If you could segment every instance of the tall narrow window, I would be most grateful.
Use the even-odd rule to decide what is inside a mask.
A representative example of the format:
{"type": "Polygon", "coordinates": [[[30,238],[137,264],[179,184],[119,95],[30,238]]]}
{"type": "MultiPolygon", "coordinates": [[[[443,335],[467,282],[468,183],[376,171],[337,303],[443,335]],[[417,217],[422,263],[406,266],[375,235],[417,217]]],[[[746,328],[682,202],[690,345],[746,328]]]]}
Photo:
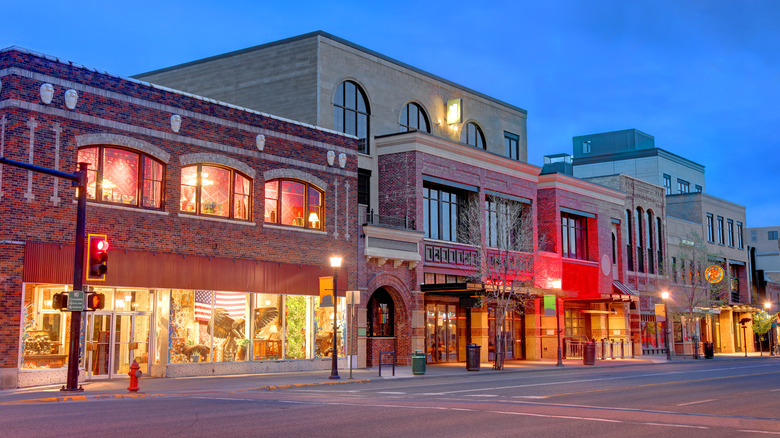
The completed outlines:
{"type": "Polygon", "coordinates": [[[737,222],[737,235],[738,249],[744,249],[743,225],[741,222],[737,222]]]}
{"type": "Polygon", "coordinates": [[[477,124],[473,122],[468,122],[465,126],[463,130],[463,139],[466,144],[476,147],[480,149],[486,149],[486,144],[485,140],[484,135],[481,129],[477,124]]]}
{"type": "Polygon", "coordinates": [[[727,230],[728,246],[730,247],[734,247],[734,221],[731,219],[727,219],[727,230]]]}
{"type": "Polygon", "coordinates": [[[643,215],[640,208],[635,209],[636,217],[636,228],[637,236],[636,240],[637,244],[637,272],[645,272],[644,267],[644,238],[643,233],[644,229],[643,222],[643,215]]]}
{"type": "Polygon", "coordinates": [[[394,336],[394,304],[391,296],[385,289],[381,288],[375,291],[369,301],[367,307],[368,313],[367,324],[368,322],[367,336],[372,337],[390,337],[394,336]]]}
{"type": "Polygon", "coordinates": [[[234,219],[249,220],[251,208],[251,180],[244,175],[232,169],[206,164],[199,164],[182,168],[181,177],[180,211],[187,213],[193,213],[199,215],[217,216],[234,219]]]}
{"type": "Polygon", "coordinates": [[[266,181],[265,188],[265,222],[282,225],[315,229],[322,229],[324,223],[323,192],[315,186],[302,181],[281,179],[266,181]]]}
{"type": "Polygon", "coordinates": [[[400,128],[401,132],[405,132],[409,131],[418,130],[426,132],[430,132],[430,126],[428,117],[424,110],[418,103],[410,102],[404,106],[401,112],[400,123],[400,128]]]}
{"type": "Polygon", "coordinates": [[[522,209],[522,204],[516,201],[490,196],[488,196],[485,203],[486,207],[486,214],[485,233],[488,247],[516,250],[520,250],[519,245],[519,237],[522,230],[516,227],[520,224],[520,216],[522,209]]]}
{"type": "Polygon", "coordinates": [[[370,185],[371,171],[363,169],[358,169],[358,181],[357,185],[358,199],[358,203],[362,204],[367,206],[367,210],[370,211],[370,185]]]}
{"type": "Polygon", "coordinates": [[[714,217],[711,213],[707,213],[707,238],[708,242],[713,243],[714,243],[714,217]]]}
{"type": "Polygon", "coordinates": [[[106,146],[96,146],[79,149],[76,161],[88,163],[87,176],[87,198],[96,202],[116,204],[127,206],[156,209],[161,209],[163,205],[164,183],[164,167],[162,163],[148,155],[138,152],[106,146]]]}
{"type": "Polygon", "coordinates": [[[626,210],[625,214],[626,232],[626,242],[627,264],[628,264],[627,268],[630,272],[634,270],[633,257],[633,237],[632,214],[630,210],[626,210]]]}
{"type": "Polygon", "coordinates": [[[662,222],[661,217],[656,217],[656,230],[655,228],[657,254],[658,272],[662,276],[664,273],[664,266],[663,249],[662,226],[662,222]]]}
{"type": "Polygon", "coordinates": [[[653,216],[651,211],[647,209],[646,214],[646,228],[645,233],[647,241],[647,263],[648,271],[651,275],[655,273],[654,261],[654,235],[652,231],[654,221],[653,220],[653,216]]]}
{"type": "Polygon", "coordinates": [[[519,160],[519,136],[505,131],[504,134],[505,152],[505,156],[515,160],[519,160]]]}
{"type": "Polygon", "coordinates": [[[717,220],[717,228],[718,244],[723,245],[725,244],[724,233],[724,218],[718,215],[717,220]]]}
{"type": "Polygon", "coordinates": [[[334,129],[344,133],[356,136],[359,140],[359,152],[368,154],[370,152],[368,146],[370,108],[364,91],[353,81],[346,81],[339,84],[334,97],[334,129]]]}

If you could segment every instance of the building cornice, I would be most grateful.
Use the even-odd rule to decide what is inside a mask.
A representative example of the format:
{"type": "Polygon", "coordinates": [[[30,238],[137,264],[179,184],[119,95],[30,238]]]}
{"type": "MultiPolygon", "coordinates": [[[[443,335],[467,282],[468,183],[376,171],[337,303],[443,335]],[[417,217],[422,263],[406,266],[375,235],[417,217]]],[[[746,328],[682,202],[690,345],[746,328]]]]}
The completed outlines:
{"type": "Polygon", "coordinates": [[[555,189],[573,193],[607,202],[623,205],[627,195],[623,192],[577,178],[562,174],[558,173],[554,174],[539,175],[537,190],[555,189]]]}

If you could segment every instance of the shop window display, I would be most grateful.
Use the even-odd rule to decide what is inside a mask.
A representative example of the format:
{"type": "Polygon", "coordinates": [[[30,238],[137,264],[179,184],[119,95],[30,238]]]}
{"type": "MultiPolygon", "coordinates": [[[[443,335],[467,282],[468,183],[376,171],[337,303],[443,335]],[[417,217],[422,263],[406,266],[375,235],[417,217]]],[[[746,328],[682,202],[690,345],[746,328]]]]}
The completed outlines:
{"type": "MultiPolygon", "coordinates": [[[[316,334],[314,344],[315,348],[313,357],[320,358],[332,357],[333,345],[333,306],[324,307],[318,306],[315,310],[315,325],[314,329],[316,334]]],[[[338,355],[344,357],[343,347],[344,331],[343,319],[344,313],[342,306],[337,306],[338,312],[337,316],[338,318],[337,324],[338,334],[337,341],[338,355]]]]}
{"type": "Polygon", "coordinates": [[[27,370],[38,369],[62,368],[67,366],[70,319],[70,312],[61,312],[52,308],[52,298],[54,294],[67,291],[65,286],[29,286],[25,289],[23,308],[22,368],[27,370]]]}

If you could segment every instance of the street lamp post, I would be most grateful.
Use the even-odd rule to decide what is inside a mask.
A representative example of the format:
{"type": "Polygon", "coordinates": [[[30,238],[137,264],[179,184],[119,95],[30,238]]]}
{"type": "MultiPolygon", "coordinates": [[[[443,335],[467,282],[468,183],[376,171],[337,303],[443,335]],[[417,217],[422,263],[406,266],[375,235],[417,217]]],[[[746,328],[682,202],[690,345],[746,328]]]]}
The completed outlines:
{"type": "MultiPolygon", "coordinates": [[[[773,334],[774,328],[773,330],[772,324],[770,324],[770,328],[768,332],[767,331],[769,343],[768,344],[770,355],[771,356],[775,355],[774,354],[773,343],[773,339],[774,332],[773,334]]],[[[768,314],[768,312],[771,307],[771,303],[767,301],[767,302],[764,303],[764,307],[768,314]]]]}
{"type": "Polygon", "coordinates": [[[670,324],[668,308],[668,300],[670,299],[670,295],[668,291],[663,291],[661,296],[664,301],[665,319],[665,333],[667,360],[671,360],[670,345],[670,330],[669,326],[670,324]]]}
{"type": "Polygon", "coordinates": [[[562,300],[559,301],[558,297],[556,297],[556,313],[557,335],[557,367],[563,367],[562,356],[561,334],[562,330],[560,325],[559,302],[562,303],[562,300]]]}
{"type": "Polygon", "coordinates": [[[342,258],[338,256],[334,256],[330,258],[330,263],[334,270],[333,279],[333,292],[332,296],[333,300],[333,336],[332,359],[332,367],[329,379],[340,379],[338,372],[337,334],[337,290],[338,270],[342,262],[342,258]]]}

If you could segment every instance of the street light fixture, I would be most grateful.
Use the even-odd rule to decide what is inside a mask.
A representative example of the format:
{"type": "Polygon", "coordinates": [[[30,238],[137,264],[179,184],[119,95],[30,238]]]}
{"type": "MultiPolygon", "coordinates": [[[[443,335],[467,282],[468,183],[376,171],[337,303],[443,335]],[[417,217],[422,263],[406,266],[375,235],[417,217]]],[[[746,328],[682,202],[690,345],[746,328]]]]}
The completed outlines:
{"type": "Polygon", "coordinates": [[[667,360],[671,360],[670,345],[670,324],[668,308],[668,302],[670,298],[670,293],[666,291],[662,291],[661,297],[664,301],[665,319],[665,335],[667,355],[667,360]]]}
{"type": "Polygon", "coordinates": [[[342,258],[339,256],[332,256],[330,259],[330,266],[334,269],[333,280],[333,288],[332,292],[333,304],[333,336],[332,359],[332,370],[329,379],[340,379],[337,362],[338,362],[337,343],[337,289],[338,271],[342,263],[342,258]]]}

